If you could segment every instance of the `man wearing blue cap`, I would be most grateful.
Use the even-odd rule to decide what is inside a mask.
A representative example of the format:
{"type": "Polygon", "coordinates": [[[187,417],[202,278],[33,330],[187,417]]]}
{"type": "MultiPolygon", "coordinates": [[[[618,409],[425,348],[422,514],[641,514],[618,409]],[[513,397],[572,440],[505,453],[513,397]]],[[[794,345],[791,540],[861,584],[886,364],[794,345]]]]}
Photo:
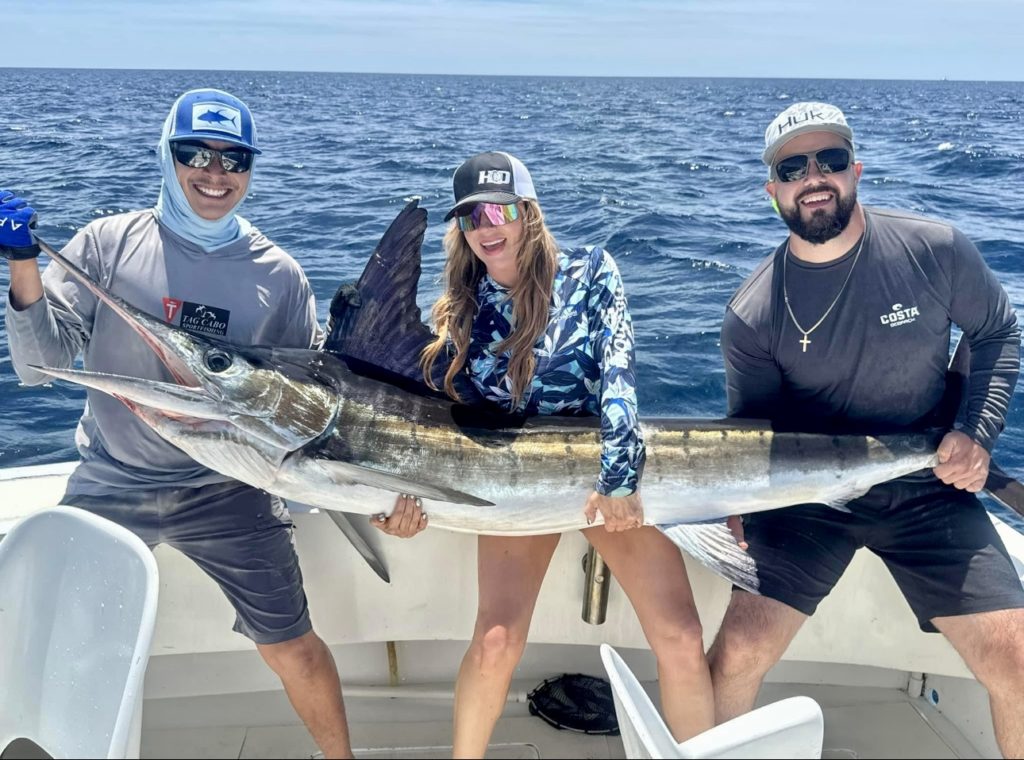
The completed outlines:
{"type": "MultiPolygon", "coordinates": [[[[310,348],[320,339],[313,294],[300,265],[235,212],[246,197],[259,148],[255,124],[247,106],[229,93],[204,88],[182,94],[169,112],[157,150],[163,179],[156,207],[95,220],[78,232],[61,253],[126,301],[174,325],[242,344],[310,348]]],[[[340,684],[333,657],[312,629],[287,510],[281,500],[201,466],[152,431],[116,399],[91,390],[75,437],[82,460],[71,476],[62,503],[82,507],[127,526],[152,546],[166,542],[191,558],[218,583],[236,610],[235,630],[252,639],[267,663],[280,677],[292,703],[327,757],[351,757],[340,684]]],[[[119,318],[52,263],[41,276],[35,259],[41,251],[29,232],[35,223],[35,211],[12,193],[0,190],[0,255],[9,260],[11,283],[6,319],[14,368],[24,384],[43,384],[50,379],[29,366],[71,367],[80,353],[87,370],[172,381],[153,351],[119,318]]]]}

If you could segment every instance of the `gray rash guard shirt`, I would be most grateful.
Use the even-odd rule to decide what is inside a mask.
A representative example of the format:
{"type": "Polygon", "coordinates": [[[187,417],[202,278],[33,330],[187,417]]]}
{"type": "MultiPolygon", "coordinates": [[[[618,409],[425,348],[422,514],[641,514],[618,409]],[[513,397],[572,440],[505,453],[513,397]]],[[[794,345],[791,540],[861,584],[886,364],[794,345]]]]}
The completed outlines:
{"type": "MultiPolygon", "coordinates": [[[[249,235],[209,253],[160,225],[150,210],[115,215],[91,222],[68,243],[62,253],[105,287],[139,309],[178,327],[243,345],[269,345],[310,348],[319,337],[314,297],[303,271],[290,256],[253,228],[249,235]]],[[[43,273],[45,297],[21,311],[7,307],[6,320],[14,369],[25,384],[42,384],[52,379],[27,365],[70,367],[81,352],[86,370],[175,382],[154,353],[120,316],[104,305],[53,262],[43,273]]],[[[67,486],[72,494],[107,495],[121,490],[167,486],[198,486],[230,479],[199,464],[160,437],[117,400],[101,392],[88,389],[86,406],[75,436],[82,461],[67,486]]]]}
{"type": "Polygon", "coordinates": [[[729,416],[768,418],[785,429],[876,434],[921,428],[938,422],[934,413],[944,393],[952,324],[961,328],[971,350],[967,416],[960,429],[990,452],[1002,428],[1019,371],[1021,331],[1006,293],[971,241],[949,224],[891,211],[864,209],[867,223],[859,260],[854,264],[857,246],[837,261],[815,266],[794,258],[784,243],[751,274],[729,302],[722,327],[721,346],[725,361],[729,416]],[[808,336],[808,345],[787,310],[783,296],[783,261],[791,308],[804,331],[810,329],[832,305],[849,273],[849,281],[827,317],[808,336]]]}

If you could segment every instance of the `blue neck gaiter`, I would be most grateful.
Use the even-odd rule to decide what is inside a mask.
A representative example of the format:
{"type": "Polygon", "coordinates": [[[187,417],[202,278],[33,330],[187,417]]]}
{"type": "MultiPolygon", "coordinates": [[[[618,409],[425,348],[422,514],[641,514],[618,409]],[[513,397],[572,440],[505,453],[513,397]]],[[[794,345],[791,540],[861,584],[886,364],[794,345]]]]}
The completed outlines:
{"type": "MultiPolygon", "coordinates": [[[[244,200],[244,194],[228,214],[217,220],[207,220],[198,216],[192,209],[177,178],[173,156],[169,147],[169,136],[171,132],[175,110],[172,108],[171,114],[165,122],[157,152],[162,178],[161,189],[154,210],[157,220],[179,236],[196,244],[208,253],[248,235],[253,226],[245,219],[234,213],[244,200]]],[[[250,169],[250,187],[253,173],[250,169]]]]}

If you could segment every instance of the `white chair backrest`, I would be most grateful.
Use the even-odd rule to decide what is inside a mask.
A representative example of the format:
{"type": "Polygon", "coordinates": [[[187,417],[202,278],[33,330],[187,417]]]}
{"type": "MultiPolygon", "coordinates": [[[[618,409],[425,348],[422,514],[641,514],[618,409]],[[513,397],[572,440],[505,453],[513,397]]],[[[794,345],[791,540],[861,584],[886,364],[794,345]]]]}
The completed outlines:
{"type": "Polygon", "coordinates": [[[765,706],[710,729],[681,743],[677,743],[640,683],[616,651],[604,643],[600,648],[602,660],[612,686],[620,732],[626,756],[632,758],[821,758],[824,722],[821,710],[816,701],[804,696],[792,697],[765,706]]]}
{"type": "Polygon", "coordinates": [[[600,647],[601,657],[612,688],[620,734],[627,758],[652,758],[685,757],[677,754],[677,743],[641,684],[617,652],[609,645],[603,643],[600,647]]]}
{"type": "Polygon", "coordinates": [[[112,522],[75,508],[58,507],[31,514],[15,525],[0,543],[0,754],[14,739],[29,739],[54,757],[124,757],[137,752],[143,681],[155,622],[158,590],[157,566],[150,550],[137,536],[112,522]]]}

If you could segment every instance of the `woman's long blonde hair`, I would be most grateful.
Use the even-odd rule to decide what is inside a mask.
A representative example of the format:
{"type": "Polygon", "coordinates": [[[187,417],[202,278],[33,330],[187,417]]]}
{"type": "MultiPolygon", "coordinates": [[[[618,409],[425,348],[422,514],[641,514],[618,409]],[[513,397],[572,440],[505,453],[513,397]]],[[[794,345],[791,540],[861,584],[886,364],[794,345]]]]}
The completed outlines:
{"type": "MultiPolygon", "coordinates": [[[[521,200],[524,233],[517,257],[518,283],[509,290],[513,305],[512,333],[493,350],[499,355],[507,351],[511,353],[507,373],[514,408],[519,405],[533,378],[536,362],[532,347],[548,327],[550,302],[559,251],[556,241],[546,225],[540,206],[530,200],[521,200]]],[[[447,255],[444,276],[445,291],[433,306],[432,315],[436,337],[422,352],[421,365],[427,385],[437,390],[431,376],[431,368],[450,340],[456,352],[444,379],[444,391],[455,400],[461,400],[454,386],[454,379],[466,364],[473,321],[479,306],[476,300],[477,285],[486,272],[484,264],[474,254],[454,219],[443,242],[447,255]]]]}

